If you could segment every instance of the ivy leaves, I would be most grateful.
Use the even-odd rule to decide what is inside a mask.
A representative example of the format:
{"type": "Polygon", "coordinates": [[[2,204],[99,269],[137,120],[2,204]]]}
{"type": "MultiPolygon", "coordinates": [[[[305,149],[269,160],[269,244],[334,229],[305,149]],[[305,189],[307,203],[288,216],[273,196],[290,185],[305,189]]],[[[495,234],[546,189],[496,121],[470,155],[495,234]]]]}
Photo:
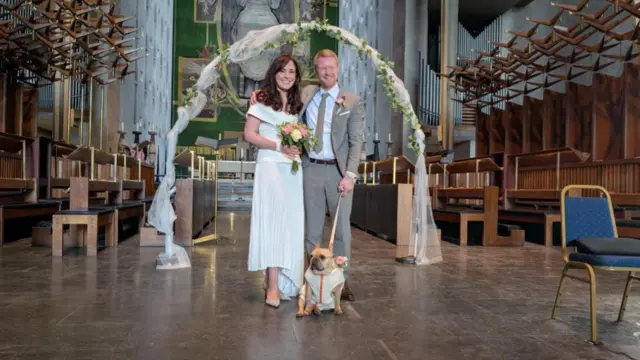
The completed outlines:
{"type": "MultiPolygon", "coordinates": [[[[300,42],[308,41],[314,32],[323,34],[344,44],[354,47],[357,52],[358,59],[375,58],[376,70],[376,77],[381,81],[383,89],[389,98],[393,109],[403,114],[405,124],[411,124],[414,132],[419,131],[421,127],[409,101],[400,96],[396,88],[396,78],[393,74],[394,63],[372,48],[364,38],[359,38],[355,42],[349,33],[349,39],[339,30],[329,24],[327,18],[323,21],[317,20],[305,23],[298,22],[295,31],[288,31],[283,29],[277,42],[269,42],[265,44],[265,49],[275,49],[288,44],[296,45],[300,42]]],[[[229,57],[229,45],[221,45],[219,49],[219,59],[218,68],[228,63],[229,57]]],[[[409,137],[408,147],[419,155],[421,151],[420,139],[412,133],[409,137]]],[[[191,100],[198,95],[194,87],[187,90],[181,106],[191,105],[191,100]]]]}

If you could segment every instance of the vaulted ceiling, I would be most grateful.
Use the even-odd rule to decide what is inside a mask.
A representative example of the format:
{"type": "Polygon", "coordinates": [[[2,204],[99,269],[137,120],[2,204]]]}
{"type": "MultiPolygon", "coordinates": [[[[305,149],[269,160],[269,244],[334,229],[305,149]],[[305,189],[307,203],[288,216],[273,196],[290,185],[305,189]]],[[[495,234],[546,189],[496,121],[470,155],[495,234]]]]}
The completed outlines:
{"type": "MultiPolygon", "coordinates": [[[[479,34],[483,29],[499,16],[514,7],[523,7],[534,0],[459,0],[459,22],[473,35],[479,34]]],[[[442,0],[429,0],[430,21],[440,22],[440,18],[439,14],[442,0]]]]}

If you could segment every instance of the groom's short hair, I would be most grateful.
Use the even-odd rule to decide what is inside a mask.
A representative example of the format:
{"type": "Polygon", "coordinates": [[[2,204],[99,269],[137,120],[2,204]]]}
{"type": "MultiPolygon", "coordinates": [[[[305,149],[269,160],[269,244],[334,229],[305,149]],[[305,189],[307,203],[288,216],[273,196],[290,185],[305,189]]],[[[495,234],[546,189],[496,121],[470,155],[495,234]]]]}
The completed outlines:
{"type": "Polygon", "coordinates": [[[337,54],[333,51],[329,49],[322,49],[315,55],[314,60],[314,65],[320,57],[330,57],[334,58],[338,63],[338,58],[337,54]]]}

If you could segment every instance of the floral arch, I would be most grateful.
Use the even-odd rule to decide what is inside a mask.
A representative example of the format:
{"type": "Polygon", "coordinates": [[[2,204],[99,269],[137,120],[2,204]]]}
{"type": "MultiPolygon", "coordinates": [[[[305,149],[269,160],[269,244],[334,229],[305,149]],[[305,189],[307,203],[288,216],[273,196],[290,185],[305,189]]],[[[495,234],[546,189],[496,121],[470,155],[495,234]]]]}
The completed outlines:
{"type": "Polygon", "coordinates": [[[165,234],[165,251],[161,256],[169,257],[176,256],[184,261],[189,262],[184,249],[173,243],[173,224],[176,218],[170,199],[175,183],[175,168],[173,161],[175,155],[178,135],[185,130],[190,120],[197,116],[207,103],[206,90],[217,82],[220,77],[219,72],[223,64],[243,62],[259,55],[267,48],[275,48],[287,44],[295,44],[299,41],[307,40],[313,32],[323,33],[347,45],[354,47],[358,52],[359,58],[370,57],[376,69],[377,76],[382,82],[385,93],[389,96],[393,109],[402,112],[405,124],[411,124],[414,133],[409,136],[409,147],[417,153],[411,237],[417,264],[426,264],[441,261],[441,253],[439,239],[427,239],[427,233],[435,228],[428,192],[428,181],[424,156],[425,148],[425,137],[411,104],[408,92],[403,83],[392,70],[393,63],[386,59],[375,49],[368,45],[367,41],[345,30],[324,22],[312,21],[295,24],[282,24],[249,33],[246,37],[227,47],[220,49],[220,53],[203,69],[196,84],[189,89],[182,105],[178,109],[178,119],[167,135],[166,173],[157,191],[149,212],[149,223],[165,234]],[[427,247],[432,248],[432,254],[427,255],[427,247]]]}

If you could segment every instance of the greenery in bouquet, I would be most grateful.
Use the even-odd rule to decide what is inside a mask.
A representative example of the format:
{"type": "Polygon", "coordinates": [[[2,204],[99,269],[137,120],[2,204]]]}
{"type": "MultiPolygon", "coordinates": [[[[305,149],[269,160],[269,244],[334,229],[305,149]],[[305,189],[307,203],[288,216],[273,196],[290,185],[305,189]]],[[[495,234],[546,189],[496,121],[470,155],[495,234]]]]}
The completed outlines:
{"type": "MultiPolygon", "coordinates": [[[[288,123],[284,123],[279,126],[280,137],[282,140],[281,146],[297,147],[300,152],[307,151],[307,152],[315,146],[317,140],[310,129],[305,124],[290,122],[288,123]]],[[[300,157],[298,156],[293,159],[292,168],[292,172],[296,173],[299,169],[300,157]]]]}

